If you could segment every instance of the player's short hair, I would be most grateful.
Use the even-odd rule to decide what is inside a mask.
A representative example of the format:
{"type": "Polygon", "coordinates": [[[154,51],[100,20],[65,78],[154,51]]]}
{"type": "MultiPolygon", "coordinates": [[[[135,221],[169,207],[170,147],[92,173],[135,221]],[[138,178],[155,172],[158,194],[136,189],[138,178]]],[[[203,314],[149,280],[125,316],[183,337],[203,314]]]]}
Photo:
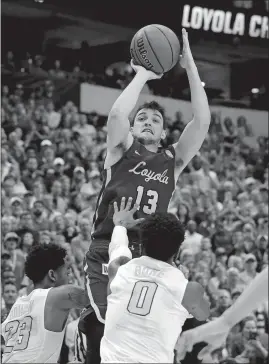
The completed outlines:
{"type": "Polygon", "coordinates": [[[51,269],[55,270],[59,268],[65,264],[65,258],[67,253],[65,249],[53,243],[47,244],[40,244],[32,248],[28,255],[26,259],[25,266],[25,273],[34,284],[41,282],[46,276],[51,269]]]}
{"type": "Polygon", "coordinates": [[[145,219],[142,223],[140,227],[140,241],[142,244],[146,255],[155,259],[163,261],[167,261],[171,258],[177,253],[180,246],[184,240],[185,236],[185,229],[176,216],[170,213],[154,213],[145,219]]]}
{"type": "Polygon", "coordinates": [[[137,114],[140,110],[145,109],[157,110],[162,115],[163,121],[163,128],[166,129],[167,124],[166,126],[165,112],[164,108],[157,102],[156,101],[152,101],[150,102],[146,102],[139,107],[132,121],[131,122],[131,126],[133,126],[135,118],[137,114]]]}

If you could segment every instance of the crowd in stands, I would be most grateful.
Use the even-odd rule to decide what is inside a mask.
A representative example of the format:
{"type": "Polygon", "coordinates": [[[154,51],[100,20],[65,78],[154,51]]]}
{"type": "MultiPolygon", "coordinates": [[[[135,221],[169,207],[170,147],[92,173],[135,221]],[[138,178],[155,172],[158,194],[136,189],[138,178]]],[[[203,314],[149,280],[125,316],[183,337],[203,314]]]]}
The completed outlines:
{"type": "Polygon", "coordinates": [[[15,54],[11,51],[8,51],[3,59],[2,68],[6,73],[18,73],[22,76],[30,75],[42,78],[50,77],[56,79],[65,79],[77,82],[87,82],[94,84],[123,89],[128,85],[133,76],[133,71],[130,65],[125,62],[118,62],[111,65],[106,68],[105,72],[99,72],[91,73],[91,66],[82,61],[77,61],[74,63],[65,61],[64,63],[59,59],[53,60],[43,55],[32,55],[28,52],[23,56],[15,54]]]}
{"type": "MultiPolygon", "coordinates": [[[[24,274],[24,264],[29,250],[34,244],[54,242],[67,248],[72,268],[72,281],[84,285],[83,258],[91,242],[91,226],[98,193],[101,185],[101,174],[106,148],[106,129],[104,116],[93,113],[86,115],[80,113],[77,105],[70,101],[58,108],[53,102],[54,88],[52,79],[47,79],[42,87],[25,97],[23,86],[19,84],[12,90],[6,85],[2,86],[1,135],[1,224],[2,322],[18,296],[30,292],[33,286],[24,274]]],[[[220,116],[215,113],[212,117],[210,131],[199,153],[186,168],[180,177],[169,209],[187,226],[186,238],[178,254],[175,264],[183,264],[188,270],[190,280],[196,280],[204,286],[212,307],[210,320],[220,316],[240,295],[244,289],[258,273],[268,265],[268,138],[260,137],[250,144],[251,130],[245,118],[220,120],[220,116]]],[[[214,353],[215,364],[225,359],[232,363],[265,363],[268,356],[268,302],[261,302],[258,310],[232,329],[225,347],[214,353]]],[[[167,144],[177,140],[188,120],[183,120],[179,111],[173,120],[169,120],[167,144]]],[[[54,77],[62,77],[67,74],[58,67],[48,73],[54,77]]],[[[74,311],[70,317],[70,326],[79,313],[74,311]]],[[[72,353],[72,340],[67,341],[72,353]]],[[[12,56],[8,61],[12,68],[12,56]]]]}

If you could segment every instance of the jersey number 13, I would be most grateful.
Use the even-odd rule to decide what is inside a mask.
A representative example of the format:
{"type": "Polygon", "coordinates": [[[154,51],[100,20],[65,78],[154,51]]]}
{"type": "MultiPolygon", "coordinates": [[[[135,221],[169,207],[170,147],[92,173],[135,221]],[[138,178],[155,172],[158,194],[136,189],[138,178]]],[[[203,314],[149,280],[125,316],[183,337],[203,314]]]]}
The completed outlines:
{"type": "Polygon", "coordinates": [[[154,282],[141,281],[137,281],[134,286],[129,302],[127,308],[128,312],[129,312],[133,314],[142,316],[146,316],[150,313],[154,297],[158,287],[158,285],[154,282]]]}
{"type": "MultiPolygon", "coordinates": [[[[157,207],[158,199],[159,196],[158,195],[157,191],[153,190],[148,190],[147,192],[148,200],[147,205],[144,205],[142,211],[146,214],[151,214],[155,212],[157,207]]],[[[138,186],[137,189],[137,196],[135,204],[136,203],[139,207],[144,193],[144,187],[142,186],[138,186]]]]}

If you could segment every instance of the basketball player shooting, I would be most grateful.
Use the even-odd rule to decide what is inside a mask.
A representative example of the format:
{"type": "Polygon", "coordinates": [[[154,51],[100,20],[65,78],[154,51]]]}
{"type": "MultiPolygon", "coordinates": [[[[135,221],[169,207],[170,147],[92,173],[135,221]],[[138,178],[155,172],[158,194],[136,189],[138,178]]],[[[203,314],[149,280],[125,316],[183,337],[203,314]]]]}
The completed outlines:
{"type": "MultiPolygon", "coordinates": [[[[107,286],[108,282],[107,269],[107,264],[109,260],[108,247],[113,229],[113,201],[119,202],[123,196],[132,197],[134,202],[140,206],[136,218],[142,218],[155,212],[166,212],[179,175],[192,158],[197,154],[208,132],[211,117],[207,97],[203,87],[190,49],[187,32],[184,28],[182,32],[183,42],[183,49],[180,64],[186,70],[190,86],[193,118],[186,126],[178,142],[167,149],[158,152],[160,141],[166,137],[164,109],[156,102],[146,103],[139,108],[130,127],[129,118],[147,81],[163,77],[132,62],[132,66],[136,73],[134,78],[114,103],[108,117],[107,128],[107,153],[104,165],[104,181],[98,200],[93,222],[92,244],[86,256],[84,270],[86,274],[86,285],[90,303],[81,316],[79,328],[87,336],[87,363],[100,363],[100,341],[103,335],[107,302],[107,286]]],[[[129,243],[135,257],[141,253],[137,233],[135,229],[128,231],[129,243]]]]}

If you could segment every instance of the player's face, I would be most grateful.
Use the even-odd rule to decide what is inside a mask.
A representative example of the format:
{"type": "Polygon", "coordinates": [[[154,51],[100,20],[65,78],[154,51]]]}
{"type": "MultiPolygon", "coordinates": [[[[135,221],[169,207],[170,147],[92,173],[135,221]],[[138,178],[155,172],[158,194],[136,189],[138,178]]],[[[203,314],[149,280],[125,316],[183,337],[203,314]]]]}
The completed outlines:
{"type": "Polygon", "coordinates": [[[135,118],[133,127],[131,129],[133,136],[146,144],[159,144],[160,140],[165,138],[166,134],[163,128],[164,122],[163,118],[160,112],[156,110],[148,109],[140,109],[135,118]]]}

